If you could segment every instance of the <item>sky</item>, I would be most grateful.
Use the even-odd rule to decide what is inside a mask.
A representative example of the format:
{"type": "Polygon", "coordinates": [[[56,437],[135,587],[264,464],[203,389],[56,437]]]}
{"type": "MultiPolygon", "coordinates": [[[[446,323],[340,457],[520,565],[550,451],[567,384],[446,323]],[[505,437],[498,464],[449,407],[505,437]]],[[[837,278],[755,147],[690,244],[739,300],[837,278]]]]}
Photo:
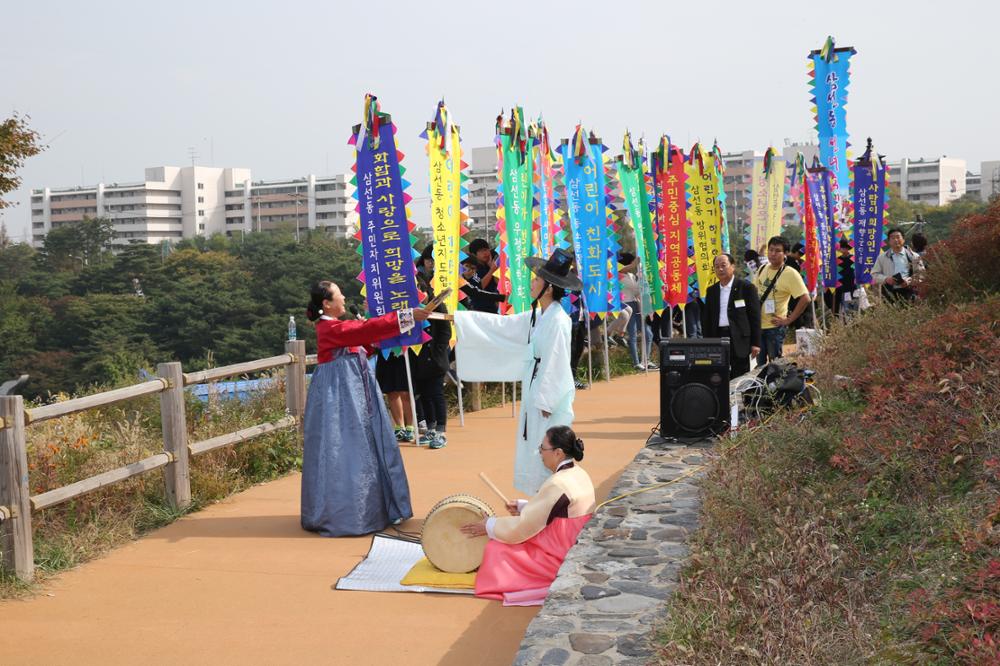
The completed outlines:
{"type": "MultiPolygon", "coordinates": [[[[199,165],[251,167],[254,181],[347,172],[354,158],[347,141],[351,126],[361,121],[364,93],[372,92],[394,119],[415,197],[425,197],[427,162],[419,135],[442,96],[461,128],[464,148],[491,145],[497,113],[520,104],[529,118],[543,114],[554,140],[570,136],[577,122],[597,132],[617,155],[625,129],[653,145],[664,132],[680,145],[717,140],[723,151],[740,151],[815,139],[807,78],[807,54],[833,35],[838,46],[855,46],[847,120],[852,143],[861,146],[868,135],[887,159],[961,157],[975,173],[981,161],[1000,159],[1000,59],[994,43],[1000,8],[996,0],[881,0],[822,2],[719,0],[715,2],[635,1],[381,2],[232,2],[176,0],[170,3],[36,1],[7,3],[0,15],[0,115],[25,114],[49,147],[22,169],[23,187],[7,197],[19,205],[0,214],[14,240],[27,240],[30,189],[141,181],[146,166],[191,164],[191,148],[199,165]]],[[[429,219],[426,198],[411,204],[418,224],[429,219]]]]}

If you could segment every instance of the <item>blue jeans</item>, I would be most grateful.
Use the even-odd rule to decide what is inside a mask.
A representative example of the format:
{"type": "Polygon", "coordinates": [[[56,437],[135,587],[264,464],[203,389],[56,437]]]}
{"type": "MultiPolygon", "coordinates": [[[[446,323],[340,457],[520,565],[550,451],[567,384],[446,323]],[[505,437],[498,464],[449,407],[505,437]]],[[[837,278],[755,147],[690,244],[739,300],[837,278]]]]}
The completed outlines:
{"type": "Polygon", "coordinates": [[[686,334],[688,338],[702,338],[701,309],[702,304],[700,300],[696,298],[688,303],[685,308],[684,314],[686,322],[686,334]]]}
{"type": "Polygon", "coordinates": [[[764,365],[770,360],[776,359],[782,357],[782,348],[786,332],[786,327],[781,326],[761,330],[761,349],[758,355],[758,365],[764,365]]]}
{"type": "MultiPolygon", "coordinates": [[[[639,335],[639,325],[643,318],[640,313],[639,302],[631,302],[626,304],[632,309],[632,315],[628,321],[626,330],[627,334],[628,348],[634,365],[639,365],[642,359],[639,356],[637,349],[637,339],[639,335]]],[[[646,355],[647,361],[651,359],[651,351],[653,339],[653,331],[647,323],[645,327],[646,343],[646,355]]]]}

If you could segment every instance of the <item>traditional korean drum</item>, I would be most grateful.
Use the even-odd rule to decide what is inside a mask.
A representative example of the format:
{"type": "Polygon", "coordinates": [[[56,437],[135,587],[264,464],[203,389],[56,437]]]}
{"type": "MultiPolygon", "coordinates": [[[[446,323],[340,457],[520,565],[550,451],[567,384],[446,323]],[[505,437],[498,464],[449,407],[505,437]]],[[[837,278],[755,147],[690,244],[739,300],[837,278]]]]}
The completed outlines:
{"type": "Polygon", "coordinates": [[[473,496],[464,494],[455,494],[447,497],[437,503],[428,514],[423,524],[421,538],[423,550],[428,560],[441,571],[452,573],[465,573],[473,571],[480,566],[489,537],[485,536],[470,538],[459,530],[464,525],[480,521],[487,517],[495,516],[493,509],[483,501],[473,496]]]}

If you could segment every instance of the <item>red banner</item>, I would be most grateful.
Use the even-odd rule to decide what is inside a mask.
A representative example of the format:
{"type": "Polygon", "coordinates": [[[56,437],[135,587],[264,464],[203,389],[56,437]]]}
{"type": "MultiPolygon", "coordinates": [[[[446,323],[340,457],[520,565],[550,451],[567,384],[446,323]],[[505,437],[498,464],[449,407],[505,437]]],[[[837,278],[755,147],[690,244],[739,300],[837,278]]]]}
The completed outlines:
{"type": "Polygon", "coordinates": [[[683,306],[687,300],[689,269],[687,250],[688,221],[686,207],[685,183],[686,177],[683,158],[678,151],[672,151],[669,167],[664,171],[659,169],[656,174],[658,194],[657,201],[657,223],[660,242],[660,268],[664,289],[664,300],[671,306],[683,306]]]}
{"type": "Polygon", "coordinates": [[[818,243],[816,217],[807,191],[803,197],[804,203],[805,233],[805,251],[803,259],[806,276],[806,286],[810,292],[815,292],[820,268],[820,252],[818,243]]]}

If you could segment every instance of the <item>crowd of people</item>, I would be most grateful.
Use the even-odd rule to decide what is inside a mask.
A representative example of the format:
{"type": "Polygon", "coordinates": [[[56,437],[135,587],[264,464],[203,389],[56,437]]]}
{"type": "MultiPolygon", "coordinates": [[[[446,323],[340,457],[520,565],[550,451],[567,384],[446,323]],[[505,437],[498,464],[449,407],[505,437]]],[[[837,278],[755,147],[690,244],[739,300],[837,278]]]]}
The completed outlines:
{"type": "MultiPolygon", "coordinates": [[[[487,519],[462,528],[469,537],[488,535],[491,540],[475,587],[478,595],[498,599],[510,592],[536,591],[542,596],[571,545],[594,509],[594,490],[588,474],[574,464],[583,458],[583,442],[572,433],[574,391],[581,386],[577,372],[584,347],[598,330],[585,310],[572,255],[558,249],[547,259],[529,258],[524,261],[533,274],[531,311],[500,317],[497,313],[505,297],[498,288],[498,255],[484,239],[472,241],[462,267],[464,311],[448,314],[442,304],[432,308],[434,264],[430,245],[415,262],[422,307],[402,309],[372,319],[347,318],[343,295],[335,282],[323,281],[313,287],[306,315],[316,323],[318,355],[305,409],[301,527],[331,537],[369,534],[412,517],[409,486],[398,444],[406,441],[438,450],[446,445],[447,411],[443,385],[455,362],[455,380],[521,382],[521,409],[514,437],[514,486],[531,498],[508,505],[511,518],[487,519]],[[383,355],[376,345],[425,323],[429,338],[416,353],[383,355]],[[415,412],[421,434],[417,439],[412,418],[415,412]],[[453,345],[452,320],[459,344],[453,345]]],[[[802,248],[777,235],[768,241],[764,258],[749,250],[744,258],[743,276],[733,256],[724,252],[713,259],[716,280],[704,298],[687,303],[682,320],[688,337],[729,338],[732,377],[748,373],[754,358],[760,366],[780,357],[789,328],[811,324],[812,298],[801,273],[802,248]]],[[[638,259],[625,251],[618,256],[622,307],[607,324],[607,334],[627,347],[636,370],[648,370],[654,341],[673,334],[674,317],[643,311],[638,259]]],[[[871,276],[885,301],[895,303],[915,299],[914,285],[925,268],[919,249],[907,246],[901,229],[888,232],[888,247],[876,260],[871,276]]],[[[845,317],[868,302],[864,288],[855,283],[850,244],[840,243],[840,286],[824,294],[828,311],[845,317]]]]}

